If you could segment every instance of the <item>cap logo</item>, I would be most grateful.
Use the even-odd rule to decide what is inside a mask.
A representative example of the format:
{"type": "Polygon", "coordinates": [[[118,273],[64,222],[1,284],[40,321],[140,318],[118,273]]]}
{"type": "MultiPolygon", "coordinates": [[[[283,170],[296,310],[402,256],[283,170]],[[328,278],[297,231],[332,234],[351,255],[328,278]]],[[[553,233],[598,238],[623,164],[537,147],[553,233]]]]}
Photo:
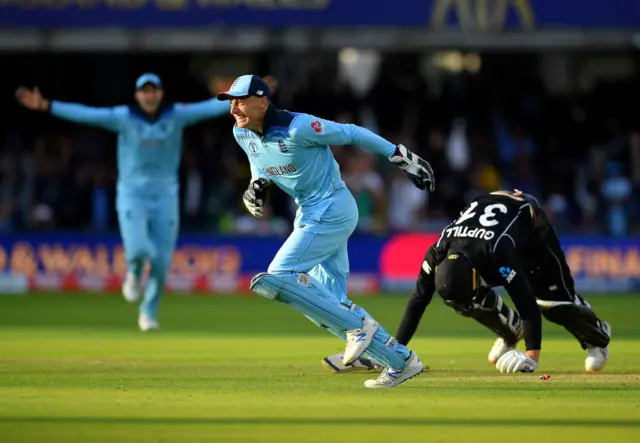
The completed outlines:
{"type": "Polygon", "coordinates": [[[264,92],[263,90],[257,90],[256,93],[256,95],[261,96],[265,93],[264,92]]]}

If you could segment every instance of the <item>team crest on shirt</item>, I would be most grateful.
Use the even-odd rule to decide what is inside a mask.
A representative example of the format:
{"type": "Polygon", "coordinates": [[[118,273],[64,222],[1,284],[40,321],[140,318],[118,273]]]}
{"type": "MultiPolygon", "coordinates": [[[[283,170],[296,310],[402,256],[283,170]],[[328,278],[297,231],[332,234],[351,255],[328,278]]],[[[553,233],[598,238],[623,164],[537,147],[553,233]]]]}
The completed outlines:
{"type": "Polygon", "coordinates": [[[284,141],[285,140],[281,140],[283,139],[279,140],[278,145],[281,152],[288,152],[288,149],[284,141]]]}

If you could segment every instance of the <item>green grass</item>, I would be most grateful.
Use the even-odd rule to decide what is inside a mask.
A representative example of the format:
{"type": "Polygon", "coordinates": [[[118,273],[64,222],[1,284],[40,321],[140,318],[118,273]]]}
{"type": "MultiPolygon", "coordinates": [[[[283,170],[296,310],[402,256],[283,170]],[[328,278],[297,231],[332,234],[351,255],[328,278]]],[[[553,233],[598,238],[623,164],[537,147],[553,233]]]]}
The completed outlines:
{"type": "MultiPolygon", "coordinates": [[[[609,365],[601,374],[584,374],[584,352],[565,331],[546,322],[541,371],[551,374],[551,381],[540,381],[537,375],[504,376],[486,362],[486,355],[493,341],[491,334],[469,320],[456,315],[436,299],[429,309],[416,339],[411,343],[430,370],[393,390],[365,390],[362,382],[375,374],[331,375],[318,364],[323,356],[343,350],[343,344],[285,306],[255,297],[167,297],[162,304],[160,333],[144,334],[137,331],[136,309],[115,296],[97,295],[68,296],[56,294],[24,297],[0,296],[0,441],[4,443],[43,442],[279,442],[401,442],[405,440],[454,443],[518,441],[569,442],[605,440],[609,443],[640,441],[640,297],[616,296],[590,297],[590,301],[601,316],[611,322],[614,334],[609,365]]],[[[388,297],[357,300],[393,331],[403,313],[405,298],[388,297]]]]}

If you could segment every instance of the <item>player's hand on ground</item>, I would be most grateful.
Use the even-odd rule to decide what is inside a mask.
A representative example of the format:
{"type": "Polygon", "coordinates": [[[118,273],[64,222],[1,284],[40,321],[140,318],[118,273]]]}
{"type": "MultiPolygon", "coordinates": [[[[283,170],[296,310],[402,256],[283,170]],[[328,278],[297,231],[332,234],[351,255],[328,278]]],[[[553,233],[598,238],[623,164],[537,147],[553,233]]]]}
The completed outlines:
{"type": "Polygon", "coordinates": [[[538,366],[538,362],[520,351],[516,350],[511,350],[500,357],[496,364],[496,368],[502,373],[511,373],[522,372],[527,373],[534,372],[538,366]]]}
{"type": "Polygon", "coordinates": [[[46,111],[49,106],[49,102],[41,94],[37,87],[32,90],[25,87],[19,87],[16,91],[15,95],[18,102],[27,108],[33,110],[46,111]]]}
{"type": "Polygon", "coordinates": [[[423,190],[427,188],[432,192],[435,188],[435,178],[434,173],[429,163],[400,144],[398,145],[395,153],[389,160],[403,170],[404,170],[409,178],[418,188],[423,190]]]}
{"type": "Polygon", "coordinates": [[[256,217],[262,217],[264,213],[264,207],[266,200],[266,193],[269,183],[266,179],[261,178],[256,180],[252,180],[248,188],[243,195],[243,201],[249,212],[256,217]]]}

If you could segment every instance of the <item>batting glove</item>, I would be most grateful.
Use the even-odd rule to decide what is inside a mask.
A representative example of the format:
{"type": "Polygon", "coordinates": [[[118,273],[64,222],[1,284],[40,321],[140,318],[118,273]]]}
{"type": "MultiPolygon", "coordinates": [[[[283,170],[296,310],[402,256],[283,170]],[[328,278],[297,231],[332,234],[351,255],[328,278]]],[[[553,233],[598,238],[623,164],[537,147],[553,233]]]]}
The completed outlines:
{"type": "Polygon", "coordinates": [[[400,144],[397,148],[393,156],[388,159],[395,164],[405,172],[409,178],[419,189],[423,190],[428,187],[429,191],[433,192],[435,188],[435,180],[434,173],[429,163],[400,144]]]}
{"type": "Polygon", "coordinates": [[[535,371],[538,366],[538,362],[520,351],[514,349],[506,353],[499,358],[496,364],[496,368],[502,373],[514,373],[519,372],[530,373],[535,371]]]}
{"type": "Polygon", "coordinates": [[[263,178],[259,178],[259,179],[251,181],[248,188],[243,195],[243,201],[246,207],[251,214],[256,217],[262,217],[264,213],[264,207],[266,200],[266,191],[269,186],[269,182],[263,178]]]}

